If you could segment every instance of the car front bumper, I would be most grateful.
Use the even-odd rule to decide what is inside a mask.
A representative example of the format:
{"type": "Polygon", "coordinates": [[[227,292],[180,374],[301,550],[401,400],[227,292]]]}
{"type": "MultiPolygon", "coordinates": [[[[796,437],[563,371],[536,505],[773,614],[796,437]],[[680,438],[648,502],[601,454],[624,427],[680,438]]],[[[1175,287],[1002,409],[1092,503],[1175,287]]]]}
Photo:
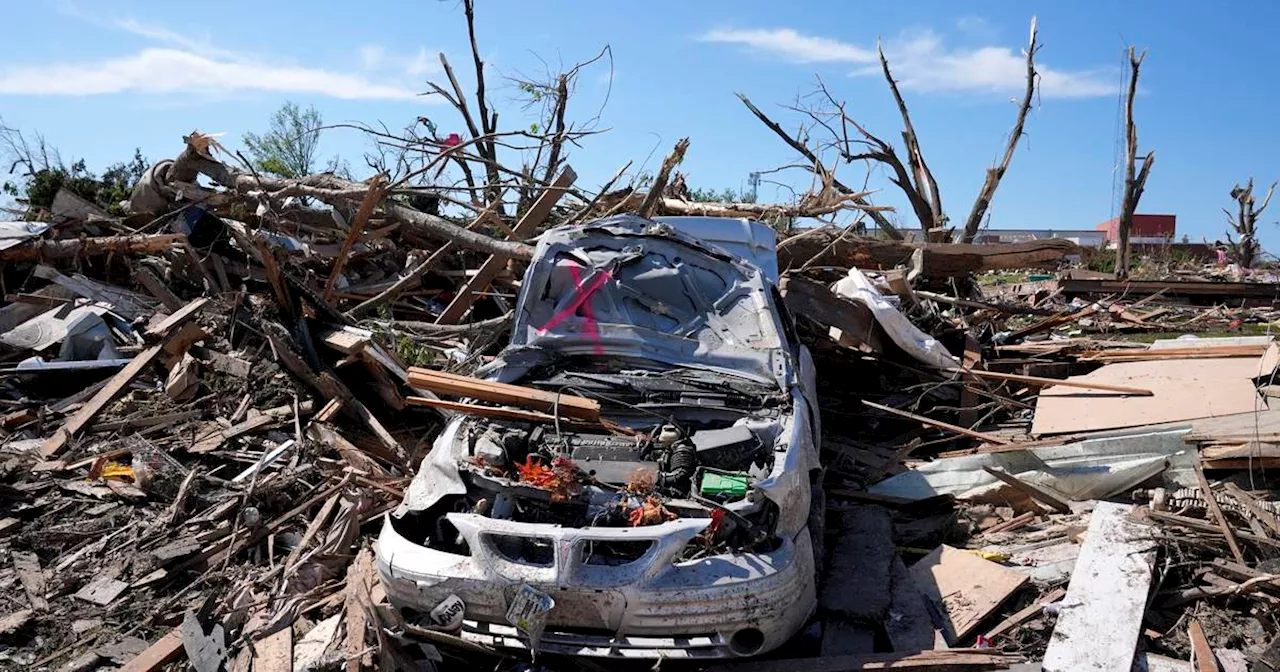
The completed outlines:
{"type": "Polygon", "coordinates": [[[466,603],[462,636],[469,641],[504,648],[528,648],[528,642],[504,618],[509,600],[525,583],[552,596],[556,601],[539,644],[539,651],[561,654],[629,658],[721,658],[753,655],[777,648],[801,628],[815,607],[814,567],[808,529],[803,529],[792,539],[782,539],[772,551],[715,555],[688,562],[675,562],[676,555],[706,526],[706,520],[684,520],[638,528],[569,528],[496,520],[463,514],[448,514],[469,545],[470,556],[430,549],[404,538],[387,518],[378,543],[377,566],[390,601],[412,621],[454,594],[466,603]],[[555,560],[540,566],[509,560],[486,543],[486,535],[532,536],[551,541],[555,560]],[[650,543],[648,551],[635,561],[620,565],[593,565],[582,561],[582,550],[591,544],[619,540],[650,543]]]}

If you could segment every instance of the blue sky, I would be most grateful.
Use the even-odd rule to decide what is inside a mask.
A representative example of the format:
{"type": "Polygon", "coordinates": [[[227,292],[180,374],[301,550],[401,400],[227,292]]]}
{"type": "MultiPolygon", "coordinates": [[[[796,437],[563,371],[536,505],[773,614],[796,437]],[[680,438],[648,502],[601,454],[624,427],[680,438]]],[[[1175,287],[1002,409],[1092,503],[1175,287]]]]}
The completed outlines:
{"type": "MultiPolygon", "coordinates": [[[[869,72],[878,36],[883,40],[953,222],[965,218],[988,167],[1002,150],[1022,85],[1021,54],[1032,12],[1039,16],[1043,89],[1020,149],[991,209],[993,228],[1089,228],[1114,214],[1113,189],[1124,46],[1149,48],[1137,104],[1141,150],[1155,149],[1157,159],[1139,211],[1177,213],[1179,231],[1197,240],[1221,237],[1232,184],[1254,177],[1263,186],[1280,177],[1280,131],[1272,119],[1274,68],[1280,49],[1273,32],[1280,5],[1257,3],[1225,10],[1200,2],[1065,3],[845,2],[482,2],[478,10],[478,36],[504,123],[528,125],[506,76],[540,73],[546,66],[585,60],[609,44],[613,62],[583,72],[569,116],[608,129],[569,154],[582,186],[596,187],[627,161],[652,171],[676,139],[689,135],[692,144],[683,168],[694,186],[741,188],[748,173],[792,162],[796,156],[748,113],[733,95],[741,91],[790,129],[801,120],[780,106],[811,90],[819,74],[855,118],[886,140],[899,140],[900,121],[882,77],[869,72]]],[[[224,142],[234,148],[245,131],[262,131],[271,112],[287,99],[316,106],[327,122],[356,121],[399,127],[427,115],[445,132],[465,130],[449,109],[417,95],[440,73],[436,53],[446,52],[470,92],[469,55],[460,3],[449,1],[343,3],[227,0],[214,4],[58,0],[20,3],[5,10],[12,28],[0,44],[0,116],[7,125],[41,133],[68,158],[84,157],[92,169],[129,157],[136,146],[151,160],[175,155],[189,131],[224,132],[224,142]]],[[[341,154],[358,174],[369,141],[354,131],[333,130],[322,138],[322,155],[341,154]]],[[[881,171],[869,177],[875,201],[908,210],[881,171]]],[[[1280,250],[1280,216],[1267,212],[1262,239],[1267,249],[1280,250]]],[[[862,182],[866,169],[857,164],[838,167],[838,176],[848,183],[862,182]]],[[[787,197],[768,184],[761,187],[761,200],[787,197]]]]}

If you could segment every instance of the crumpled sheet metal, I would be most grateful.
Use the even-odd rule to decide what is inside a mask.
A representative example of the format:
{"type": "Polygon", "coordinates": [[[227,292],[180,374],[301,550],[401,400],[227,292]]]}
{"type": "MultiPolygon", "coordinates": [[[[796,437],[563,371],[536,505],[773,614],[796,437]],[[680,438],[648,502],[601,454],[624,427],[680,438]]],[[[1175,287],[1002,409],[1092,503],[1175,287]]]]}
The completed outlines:
{"type": "Polygon", "coordinates": [[[866,275],[856,268],[851,268],[847,277],[835,283],[833,291],[841,297],[862,303],[870,309],[876,320],[898,346],[917,360],[938,368],[949,369],[960,366],[959,360],[948,352],[941,343],[916,327],[891,303],[881,293],[866,275]]]}
{"type": "Polygon", "coordinates": [[[947,493],[961,499],[974,498],[1003,485],[1000,481],[985,471],[984,467],[999,468],[1024,481],[1047,488],[1075,501],[1102,499],[1128,490],[1156,475],[1163,474],[1166,481],[1184,487],[1196,484],[1190,467],[1196,458],[1194,451],[1182,441],[1190,427],[1180,427],[1172,430],[1122,433],[1067,444],[1016,451],[985,453],[935,460],[880,482],[868,489],[873,493],[917,500],[947,493]]]}

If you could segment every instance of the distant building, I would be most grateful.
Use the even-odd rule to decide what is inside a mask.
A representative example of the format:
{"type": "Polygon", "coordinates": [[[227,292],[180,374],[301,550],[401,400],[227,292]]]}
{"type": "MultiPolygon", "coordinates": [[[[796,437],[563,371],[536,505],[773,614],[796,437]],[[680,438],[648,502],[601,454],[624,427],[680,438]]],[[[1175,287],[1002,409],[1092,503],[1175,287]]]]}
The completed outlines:
{"type": "MultiPolygon", "coordinates": [[[[1176,234],[1176,214],[1138,214],[1134,213],[1130,234],[1130,242],[1144,244],[1159,244],[1172,241],[1176,234]]],[[[1119,242],[1119,218],[1114,218],[1096,226],[1096,230],[1105,233],[1105,238],[1108,243],[1119,242]]]]}
{"type": "MultiPolygon", "coordinates": [[[[1114,247],[1118,240],[1119,218],[1114,218],[1089,229],[986,229],[980,231],[973,242],[981,244],[1010,243],[1049,239],[1067,239],[1083,247],[1102,248],[1114,247]]],[[[1134,245],[1187,245],[1186,241],[1176,241],[1176,214],[1134,214],[1130,242],[1134,245]]],[[[906,240],[913,241],[919,240],[920,232],[908,229],[901,232],[906,240]]],[[[875,236],[875,229],[868,231],[875,236]]]]}

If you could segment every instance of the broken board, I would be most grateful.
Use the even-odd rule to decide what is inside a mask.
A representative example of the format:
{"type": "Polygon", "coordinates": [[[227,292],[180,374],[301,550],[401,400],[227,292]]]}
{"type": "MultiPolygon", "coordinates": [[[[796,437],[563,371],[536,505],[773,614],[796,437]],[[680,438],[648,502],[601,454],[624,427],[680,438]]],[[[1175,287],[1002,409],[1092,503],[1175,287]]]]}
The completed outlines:
{"type": "Polygon", "coordinates": [[[985,618],[993,612],[1029,579],[1023,574],[954,547],[943,545],[911,567],[910,574],[920,592],[933,603],[942,618],[942,632],[949,645],[956,646],[967,638],[985,618]]]}
{"type": "Polygon", "coordinates": [[[1074,382],[1093,382],[1131,386],[1153,390],[1154,396],[1140,397],[1060,387],[1048,388],[1039,394],[1032,430],[1032,434],[1043,435],[1103,430],[1252,412],[1267,407],[1257,394],[1251,379],[1256,376],[1260,365],[1260,357],[1215,359],[1182,359],[1113,363],[1087,375],[1068,378],[1074,382]]]}
{"type": "Polygon", "coordinates": [[[1043,661],[1044,672],[1075,672],[1079,670],[1093,670],[1099,672],[1130,672],[1145,610],[1154,558],[1151,529],[1130,519],[1131,506],[1100,501],[1092,513],[1089,527],[1069,584],[1067,594],[1062,600],[1058,618],[1043,661]]]}

